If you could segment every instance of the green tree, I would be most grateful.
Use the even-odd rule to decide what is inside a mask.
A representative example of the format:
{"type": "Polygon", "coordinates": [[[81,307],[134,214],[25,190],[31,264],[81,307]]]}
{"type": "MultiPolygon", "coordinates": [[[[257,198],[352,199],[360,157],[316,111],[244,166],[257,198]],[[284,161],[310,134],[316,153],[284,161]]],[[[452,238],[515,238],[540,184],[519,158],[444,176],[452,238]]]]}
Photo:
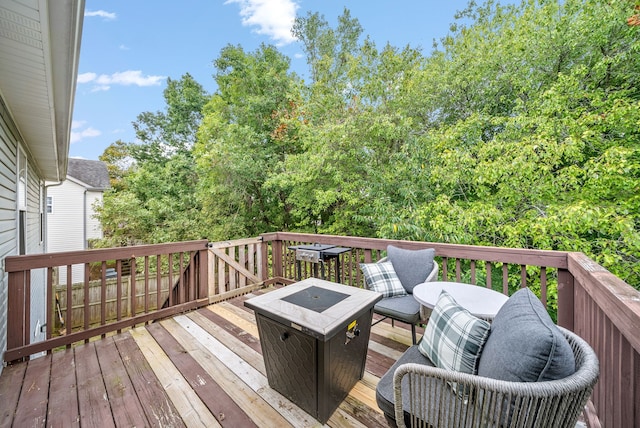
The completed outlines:
{"type": "Polygon", "coordinates": [[[117,141],[109,145],[99,157],[100,160],[106,163],[110,179],[111,188],[117,191],[121,191],[125,189],[125,183],[124,179],[130,170],[133,163],[133,160],[130,155],[130,149],[129,145],[121,140],[117,140],[117,141]]]}
{"type": "Polygon", "coordinates": [[[153,113],[147,112],[140,114],[134,126],[140,142],[126,144],[119,141],[107,148],[101,157],[108,163],[112,177],[118,179],[110,192],[105,193],[102,207],[98,208],[97,215],[102,223],[105,237],[103,245],[129,245],[135,243],[154,243],[194,239],[203,237],[199,223],[201,211],[196,195],[198,181],[192,149],[202,116],[202,109],[209,97],[200,85],[187,73],[179,80],[168,79],[164,94],[167,111],[153,113]]]}
{"type": "Polygon", "coordinates": [[[289,209],[285,203],[286,195],[263,186],[269,175],[275,173],[287,153],[296,153],[300,146],[296,130],[303,125],[303,113],[299,108],[300,98],[297,77],[289,72],[289,59],[280,53],[273,46],[261,45],[255,52],[245,52],[241,47],[229,45],[223,49],[215,61],[218,89],[206,107],[203,121],[199,133],[195,153],[201,180],[198,196],[207,215],[203,220],[203,228],[212,239],[225,239],[255,235],[267,231],[289,228],[289,209]]]}
{"type": "Polygon", "coordinates": [[[141,143],[137,144],[132,144],[130,148],[131,154],[138,163],[152,162],[161,164],[175,154],[190,152],[195,142],[196,134],[202,118],[202,111],[204,106],[210,99],[204,88],[187,72],[180,80],[167,79],[167,86],[163,93],[166,105],[166,111],[150,112],[142,112],[133,124],[136,136],[141,143]]]}
{"type": "Polygon", "coordinates": [[[618,2],[604,3],[595,1],[531,2],[504,8],[490,3],[464,13],[472,23],[457,29],[428,61],[422,78],[431,83],[435,95],[424,98],[434,122],[409,159],[414,171],[427,164],[419,178],[434,190],[434,197],[423,201],[413,211],[398,209],[398,223],[388,221],[381,231],[383,235],[455,243],[582,251],[630,283],[640,286],[637,260],[640,248],[638,190],[639,93],[637,88],[639,66],[637,29],[626,26],[624,6],[618,2]]]}

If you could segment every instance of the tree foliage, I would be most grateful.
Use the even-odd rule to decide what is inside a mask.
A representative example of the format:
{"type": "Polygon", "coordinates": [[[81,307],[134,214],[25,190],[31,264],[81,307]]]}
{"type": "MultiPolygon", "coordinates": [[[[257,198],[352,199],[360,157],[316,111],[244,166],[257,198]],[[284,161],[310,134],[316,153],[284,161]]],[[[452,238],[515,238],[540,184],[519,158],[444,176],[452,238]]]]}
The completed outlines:
{"type": "Polygon", "coordinates": [[[276,189],[263,186],[269,175],[281,172],[281,165],[286,156],[299,152],[298,130],[303,124],[298,78],[289,72],[290,61],[274,47],[263,45],[253,52],[245,52],[242,47],[229,45],[222,50],[219,58],[215,61],[218,90],[204,108],[204,118],[198,134],[198,143],[194,151],[201,178],[198,195],[207,216],[203,218],[202,227],[210,236],[243,237],[256,235],[263,232],[290,228],[289,208],[285,196],[276,189]]]}
{"type": "Polygon", "coordinates": [[[238,46],[226,46],[214,62],[217,91],[209,98],[189,76],[167,86],[167,112],[141,114],[136,126],[141,144],[124,147],[118,143],[104,156],[115,163],[129,155],[137,162],[132,170],[113,168],[120,181],[112,206],[105,203],[103,222],[114,236],[126,217],[132,233],[143,230],[148,240],[200,234],[214,240],[249,236],[272,230],[291,230],[467,244],[582,251],[622,278],[640,289],[640,28],[628,20],[635,12],[627,1],[531,0],[504,6],[491,0],[479,5],[472,2],[459,13],[449,32],[428,54],[413,47],[376,46],[346,8],[334,28],[316,12],[296,19],[292,30],[306,56],[311,78],[307,83],[290,71],[290,61],[274,47],[264,45],[251,53],[238,46]]]}
{"type": "Polygon", "coordinates": [[[199,181],[196,171],[192,148],[202,115],[202,109],[209,97],[201,86],[188,73],[179,80],[168,79],[164,95],[167,108],[162,112],[140,114],[134,126],[139,140],[135,143],[125,143],[118,141],[107,148],[100,159],[107,163],[113,188],[105,194],[102,206],[97,207],[97,215],[102,224],[105,237],[100,246],[118,246],[139,243],[152,243],[198,239],[203,237],[199,224],[201,210],[196,195],[196,188],[199,181]]]}

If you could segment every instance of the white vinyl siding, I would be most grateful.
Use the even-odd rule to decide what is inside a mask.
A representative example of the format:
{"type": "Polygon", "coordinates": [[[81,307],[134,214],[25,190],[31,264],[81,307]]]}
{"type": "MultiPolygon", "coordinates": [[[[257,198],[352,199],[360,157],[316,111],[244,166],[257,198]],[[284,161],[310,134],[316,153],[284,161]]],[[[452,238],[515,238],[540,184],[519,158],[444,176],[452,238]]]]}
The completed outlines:
{"type": "MultiPolygon", "coordinates": [[[[27,182],[27,254],[37,254],[45,252],[41,238],[41,227],[40,214],[44,193],[40,179],[34,172],[34,168],[29,164],[27,182]]],[[[46,336],[39,327],[46,323],[46,269],[31,270],[31,330],[31,342],[44,340],[46,336]]]]}
{"type": "MultiPolygon", "coordinates": [[[[9,116],[2,99],[0,97],[0,258],[2,262],[6,256],[17,254],[17,199],[16,188],[17,178],[16,174],[17,166],[16,162],[17,156],[17,132],[9,116]]],[[[3,263],[0,267],[0,358],[4,355],[6,348],[8,284],[8,275],[4,272],[3,263]]],[[[0,373],[3,368],[0,364],[0,373]]]]}
{"type": "MultiPolygon", "coordinates": [[[[84,229],[85,219],[85,187],[67,178],[60,186],[52,186],[47,189],[47,196],[51,196],[55,202],[55,208],[52,213],[47,214],[47,252],[77,251],[86,249],[85,233],[84,229]]],[[[72,283],[82,282],[84,278],[84,265],[73,266],[72,283]]],[[[58,284],[66,284],[67,274],[67,267],[60,267],[58,273],[58,284]]]]}
{"type": "MultiPolygon", "coordinates": [[[[20,208],[25,212],[25,229],[26,233],[25,248],[25,254],[37,254],[44,252],[44,246],[41,240],[42,235],[40,214],[44,193],[42,186],[42,181],[37,174],[37,170],[23,150],[20,149],[18,133],[1,99],[0,100],[0,258],[3,262],[5,257],[18,254],[18,221],[20,208]],[[25,180],[24,186],[19,186],[18,167],[18,159],[20,155],[24,168],[20,168],[25,172],[24,176],[25,180]],[[17,188],[22,187],[25,191],[19,208],[17,188]]],[[[45,269],[31,271],[31,304],[30,311],[31,315],[30,336],[32,342],[44,339],[44,335],[39,332],[35,335],[37,324],[43,325],[46,321],[46,296],[45,269]]],[[[8,275],[0,268],[0,360],[6,350],[7,316],[8,284],[8,275]]],[[[2,262],[0,267],[4,266],[2,262]]]]}

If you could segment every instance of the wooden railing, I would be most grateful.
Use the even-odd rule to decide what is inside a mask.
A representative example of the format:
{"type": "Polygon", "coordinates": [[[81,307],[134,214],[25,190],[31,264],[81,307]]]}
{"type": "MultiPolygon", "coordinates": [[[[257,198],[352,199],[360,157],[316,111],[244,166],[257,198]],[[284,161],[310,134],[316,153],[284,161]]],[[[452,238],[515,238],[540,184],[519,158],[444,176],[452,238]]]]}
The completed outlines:
{"type": "MultiPolygon", "coordinates": [[[[581,253],[456,245],[448,244],[278,232],[262,235],[264,243],[268,245],[272,262],[269,274],[283,283],[292,282],[296,275],[295,253],[287,248],[294,245],[316,243],[342,246],[353,249],[341,256],[340,264],[342,283],[362,287],[363,281],[358,264],[375,261],[384,256],[387,244],[409,249],[435,248],[436,258],[442,267],[440,273],[441,279],[466,282],[495,289],[510,296],[517,288],[528,286],[536,292],[560,325],[576,332],[592,346],[598,355],[601,373],[586,415],[590,426],[623,427],[640,426],[640,296],[640,292],[613,275],[581,253]]],[[[329,279],[335,280],[337,263],[330,260],[325,270],[329,279]]],[[[301,277],[311,276],[314,267],[304,261],[301,266],[301,277]]]]}
{"type": "Polygon", "coordinates": [[[6,361],[12,361],[39,352],[74,343],[243,294],[272,283],[291,284],[298,276],[305,278],[315,274],[314,264],[302,262],[298,272],[294,252],[289,247],[301,244],[327,244],[345,247],[351,250],[325,262],[325,278],[362,288],[363,280],[359,264],[376,261],[385,256],[388,244],[408,249],[434,248],[440,268],[440,279],[466,282],[494,289],[510,296],[517,288],[528,286],[537,293],[559,324],[576,332],[591,344],[599,358],[601,370],[600,379],[594,391],[589,419],[591,426],[640,426],[640,336],[637,329],[640,324],[640,293],[580,253],[487,247],[282,232],[276,232],[249,239],[210,243],[203,241],[65,253],[10,257],[6,258],[6,270],[9,274],[8,329],[6,361]],[[49,303],[47,310],[47,340],[29,345],[31,271],[46,268],[46,284],[49,303]],[[85,266],[85,282],[60,289],[62,306],[56,307],[53,279],[55,267],[66,266],[67,284],[71,284],[71,267],[77,264],[85,266]],[[54,333],[56,316],[63,319],[68,330],[58,337],[54,333]],[[99,280],[91,281],[89,272],[95,264],[99,265],[99,280]],[[115,265],[116,279],[107,279],[106,270],[110,263],[115,265]],[[92,322],[91,311],[99,313],[99,321],[92,322]],[[98,294],[89,291],[93,282],[97,283],[98,294]],[[110,287],[115,289],[115,297],[108,296],[110,287]]]}
{"type": "Polygon", "coordinates": [[[192,309],[208,304],[207,240],[179,243],[136,246],[119,248],[8,257],[4,260],[9,277],[8,286],[7,350],[4,356],[5,361],[14,361],[42,351],[47,351],[60,346],[71,346],[74,342],[87,341],[91,338],[192,309]],[[31,287],[37,288],[46,287],[46,340],[30,344],[31,318],[31,287]],[[84,281],[73,285],[73,270],[83,270],[84,281]],[[107,279],[107,266],[115,268],[116,278],[107,279]],[[33,284],[32,273],[34,277],[45,277],[44,284],[33,284]],[[54,284],[54,279],[60,271],[65,273],[64,278],[58,278],[57,282],[64,285],[54,284]],[[44,275],[34,274],[39,270],[46,270],[44,275]],[[96,280],[91,279],[91,275],[98,276],[96,280]]]}
{"type": "Polygon", "coordinates": [[[7,346],[3,360],[12,362],[43,351],[49,351],[60,346],[67,346],[130,327],[170,316],[249,292],[270,282],[264,273],[267,269],[266,246],[260,237],[226,242],[209,242],[205,240],[176,243],[10,257],[6,257],[6,270],[9,275],[7,346]],[[40,277],[44,278],[47,299],[46,318],[46,337],[44,341],[30,343],[31,320],[31,286],[40,277]],[[82,270],[84,280],[73,283],[74,271],[82,270]],[[115,278],[109,278],[109,270],[115,271],[115,278]],[[43,269],[46,274],[38,276],[37,271],[43,269]]]}

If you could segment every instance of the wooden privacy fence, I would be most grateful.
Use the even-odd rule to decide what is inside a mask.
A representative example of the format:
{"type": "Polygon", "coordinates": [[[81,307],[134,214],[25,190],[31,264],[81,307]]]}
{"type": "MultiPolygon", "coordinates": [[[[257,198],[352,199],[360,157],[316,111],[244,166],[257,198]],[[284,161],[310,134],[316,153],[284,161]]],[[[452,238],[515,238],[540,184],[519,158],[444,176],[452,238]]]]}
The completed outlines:
{"type": "MultiPolygon", "coordinates": [[[[104,320],[108,323],[145,311],[145,300],[149,303],[146,311],[154,311],[163,306],[169,297],[169,290],[181,281],[179,275],[175,274],[170,277],[166,272],[159,275],[157,270],[147,276],[143,274],[136,274],[133,288],[131,275],[122,275],[120,281],[116,278],[108,279],[103,283],[101,279],[89,281],[88,294],[89,326],[100,325],[103,315],[103,303],[104,305],[104,320]],[[131,289],[136,290],[136,297],[132,299],[131,289]],[[104,303],[101,298],[104,289],[105,296],[104,303]],[[133,302],[136,309],[132,311],[133,302]],[[148,288],[148,294],[144,291],[148,288]]],[[[64,321],[68,313],[67,294],[68,287],[64,285],[53,286],[54,294],[54,327],[52,332],[53,336],[65,334],[69,325],[64,321]]],[[[82,282],[71,285],[71,328],[73,332],[83,328],[86,305],[85,294],[87,290],[82,282]]]]}

